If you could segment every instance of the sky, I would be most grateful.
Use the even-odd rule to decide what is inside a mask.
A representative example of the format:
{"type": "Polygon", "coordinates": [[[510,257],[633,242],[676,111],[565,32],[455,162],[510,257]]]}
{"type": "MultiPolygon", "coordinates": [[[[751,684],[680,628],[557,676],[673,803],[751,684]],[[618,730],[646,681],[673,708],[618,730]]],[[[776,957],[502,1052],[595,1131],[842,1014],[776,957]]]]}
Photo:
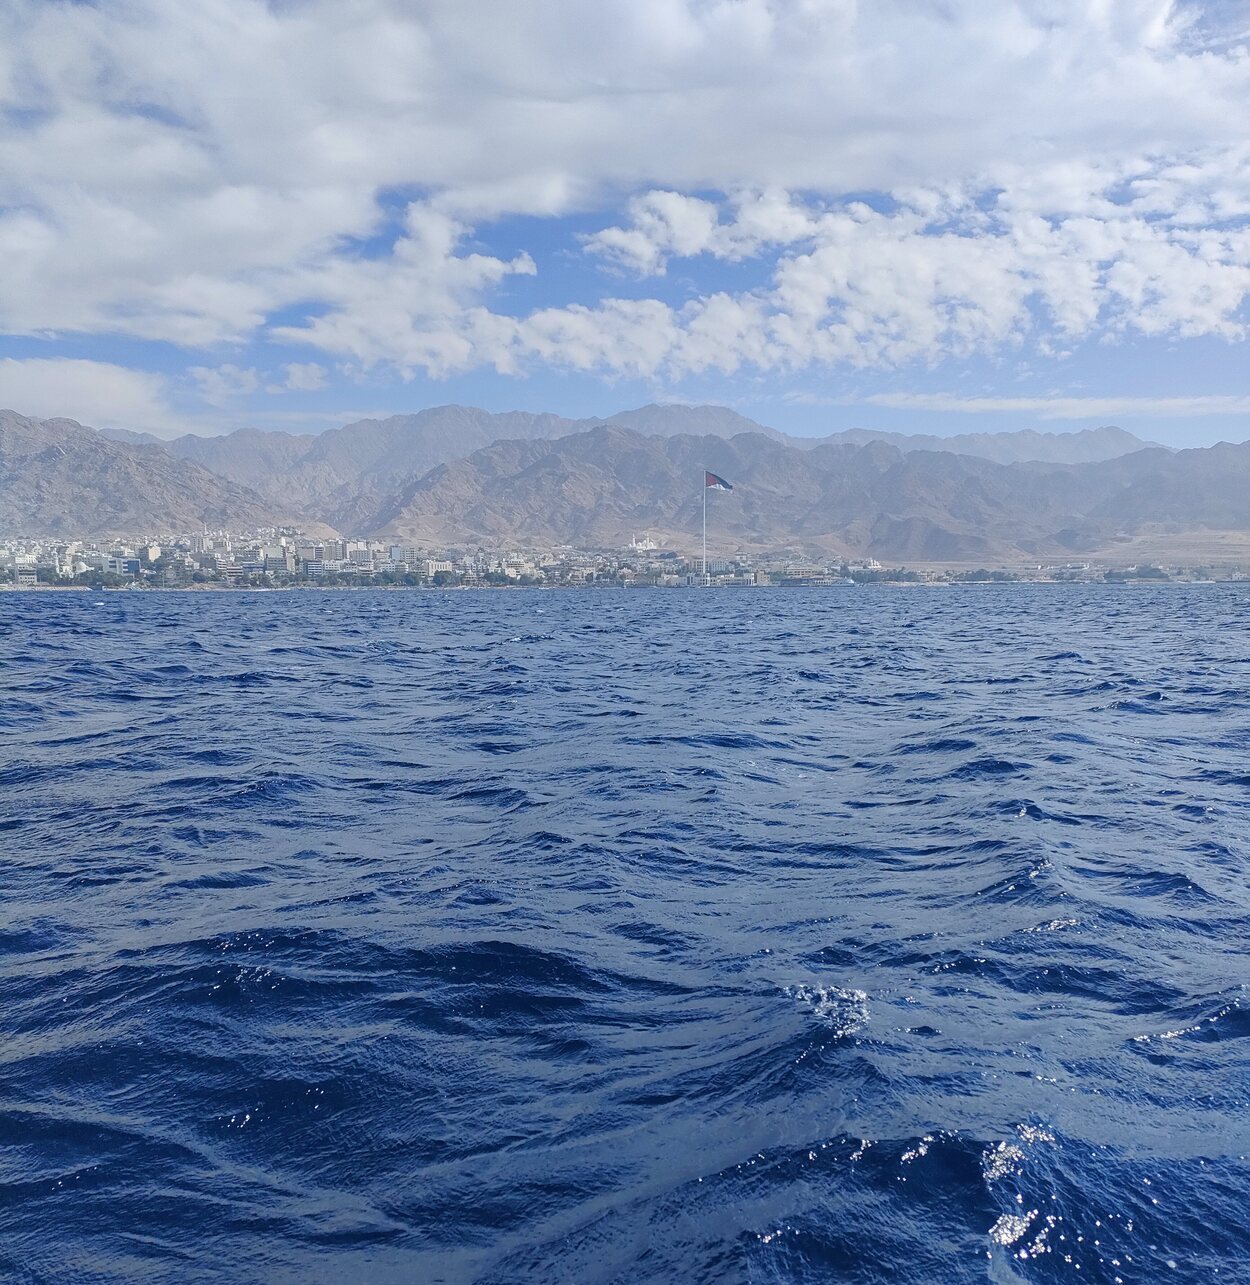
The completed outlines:
{"type": "Polygon", "coordinates": [[[942,434],[1027,428],[1062,432],[1111,422],[1175,447],[1250,438],[1250,5],[1243,0],[343,0],[339,0],[0,0],[0,407],[170,435],[253,426],[303,432],[449,402],[589,417],[655,401],[719,403],[791,433],[859,427],[942,434]]]}

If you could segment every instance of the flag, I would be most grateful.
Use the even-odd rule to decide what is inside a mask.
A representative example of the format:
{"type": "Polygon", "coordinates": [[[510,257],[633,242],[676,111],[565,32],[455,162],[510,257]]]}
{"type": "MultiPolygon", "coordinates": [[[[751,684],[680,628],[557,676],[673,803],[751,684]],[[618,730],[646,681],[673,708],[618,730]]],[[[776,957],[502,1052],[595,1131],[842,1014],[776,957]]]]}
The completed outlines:
{"type": "Polygon", "coordinates": [[[709,471],[705,471],[705,488],[726,491],[733,491],[732,485],[724,479],[709,471]]]}

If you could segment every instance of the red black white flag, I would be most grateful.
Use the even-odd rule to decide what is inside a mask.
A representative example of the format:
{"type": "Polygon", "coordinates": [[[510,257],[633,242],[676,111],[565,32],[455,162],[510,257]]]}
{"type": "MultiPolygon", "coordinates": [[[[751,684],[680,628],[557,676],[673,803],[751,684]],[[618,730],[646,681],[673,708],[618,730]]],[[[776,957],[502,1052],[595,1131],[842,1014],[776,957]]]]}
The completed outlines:
{"type": "Polygon", "coordinates": [[[726,491],[732,491],[733,487],[729,482],[717,475],[709,471],[705,471],[705,488],[726,491]]]}

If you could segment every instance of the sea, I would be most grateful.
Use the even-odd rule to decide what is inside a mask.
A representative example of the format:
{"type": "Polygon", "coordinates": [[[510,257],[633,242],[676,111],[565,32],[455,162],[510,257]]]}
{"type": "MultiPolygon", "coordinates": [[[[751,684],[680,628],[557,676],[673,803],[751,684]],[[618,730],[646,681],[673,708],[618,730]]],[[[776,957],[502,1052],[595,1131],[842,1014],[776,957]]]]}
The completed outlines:
{"type": "Polygon", "coordinates": [[[816,1282],[1104,1282],[1248,1280],[1250,1258],[1250,584],[801,589],[11,593],[0,595],[0,1278],[20,1282],[816,1282]]]}

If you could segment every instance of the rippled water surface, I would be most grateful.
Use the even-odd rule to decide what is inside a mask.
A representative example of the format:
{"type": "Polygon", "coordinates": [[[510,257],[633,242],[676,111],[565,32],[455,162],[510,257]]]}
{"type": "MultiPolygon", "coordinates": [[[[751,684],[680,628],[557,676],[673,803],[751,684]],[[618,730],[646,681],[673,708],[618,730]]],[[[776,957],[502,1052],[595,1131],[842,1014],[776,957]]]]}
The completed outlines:
{"type": "Polygon", "coordinates": [[[1250,1252],[1250,589],[1164,586],[802,591],[0,595],[0,1274],[19,1280],[726,1281],[1112,1281],[1245,1279],[1250,1252]]]}

